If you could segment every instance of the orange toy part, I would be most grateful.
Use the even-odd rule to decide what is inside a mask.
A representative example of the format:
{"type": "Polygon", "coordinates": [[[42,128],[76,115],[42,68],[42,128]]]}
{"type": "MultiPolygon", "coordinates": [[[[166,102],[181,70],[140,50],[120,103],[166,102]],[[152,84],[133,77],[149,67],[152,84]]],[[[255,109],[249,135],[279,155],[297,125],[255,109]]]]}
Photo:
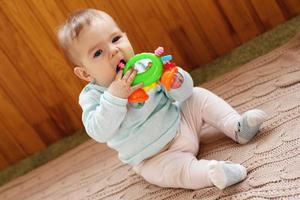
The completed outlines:
{"type": "Polygon", "coordinates": [[[146,101],[149,97],[145,91],[141,88],[138,89],[132,93],[131,94],[128,98],[129,103],[142,103],[146,101]]]}
{"type": "Polygon", "coordinates": [[[165,87],[168,91],[170,90],[172,85],[174,81],[175,72],[176,74],[178,71],[177,67],[172,68],[170,69],[165,71],[162,75],[160,81],[165,87]]]}

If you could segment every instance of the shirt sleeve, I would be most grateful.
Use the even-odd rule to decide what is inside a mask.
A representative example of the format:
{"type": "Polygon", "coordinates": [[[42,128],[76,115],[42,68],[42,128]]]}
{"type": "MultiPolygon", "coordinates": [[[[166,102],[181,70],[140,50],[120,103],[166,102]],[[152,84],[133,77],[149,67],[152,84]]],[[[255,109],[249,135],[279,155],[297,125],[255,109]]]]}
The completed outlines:
{"type": "Polygon", "coordinates": [[[183,76],[184,80],[182,84],[179,88],[168,90],[170,91],[165,91],[168,97],[173,99],[179,103],[181,103],[183,102],[191,96],[193,91],[193,81],[189,73],[182,69],[183,68],[178,67],[178,72],[183,76]]]}
{"type": "Polygon", "coordinates": [[[127,99],[118,98],[112,95],[106,91],[103,93],[93,90],[81,95],[80,94],[79,103],[83,111],[82,116],[82,120],[87,133],[90,137],[99,142],[105,142],[112,138],[117,131],[121,124],[124,119],[127,112],[127,99]]]}

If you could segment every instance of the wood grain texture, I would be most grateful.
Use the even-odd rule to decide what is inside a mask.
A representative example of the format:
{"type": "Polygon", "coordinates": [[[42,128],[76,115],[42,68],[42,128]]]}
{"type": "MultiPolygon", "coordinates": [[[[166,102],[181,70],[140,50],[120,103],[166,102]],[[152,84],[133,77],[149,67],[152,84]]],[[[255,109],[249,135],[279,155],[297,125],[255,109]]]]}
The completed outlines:
{"type": "Polygon", "coordinates": [[[81,128],[81,110],[78,104],[78,95],[85,83],[77,79],[73,74],[73,67],[66,61],[58,47],[56,39],[56,31],[70,13],[76,10],[93,7],[108,12],[126,33],[131,41],[136,53],[147,51],[152,51],[158,46],[164,46],[167,53],[172,54],[176,63],[188,71],[207,63],[219,56],[226,54],[234,48],[296,15],[300,13],[300,0],[194,0],[155,0],[151,1],[147,0],[2,0],[0,6],[0,115],[2,119],[0,125],[1,130],[0,157],[0,170],[42,149],[81,128]]]}

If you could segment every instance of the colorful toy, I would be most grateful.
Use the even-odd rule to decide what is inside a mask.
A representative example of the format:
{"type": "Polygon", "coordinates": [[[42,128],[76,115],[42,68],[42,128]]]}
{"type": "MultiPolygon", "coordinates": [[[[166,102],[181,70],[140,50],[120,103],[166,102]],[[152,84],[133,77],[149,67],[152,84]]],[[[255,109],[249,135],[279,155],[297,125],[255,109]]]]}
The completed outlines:
{"type": "Polygon", "coordinates": [[[175,63],[171,62],[172,58],[172,55],[161,56],[164,50],[161,46],[155,50],[154,54],[152,53],[144,53],[138,54],[129,59],[126,64],[124,68],[123,75],[129,70],[133,68],[137,70],[137,74],[133,82],[132,81],[132,86],[136,85],[143,82],[143,88],[137,90],[131,94],[128,98],[129,103],[138,103],[143,104],[149,97],[146,92],[154,88],[158,85],[158,81],[167,89],[165,90],[170,90],[175,81],[179,83],[183,81],[183,76],[176,76],[178,70],[175,63]]]}

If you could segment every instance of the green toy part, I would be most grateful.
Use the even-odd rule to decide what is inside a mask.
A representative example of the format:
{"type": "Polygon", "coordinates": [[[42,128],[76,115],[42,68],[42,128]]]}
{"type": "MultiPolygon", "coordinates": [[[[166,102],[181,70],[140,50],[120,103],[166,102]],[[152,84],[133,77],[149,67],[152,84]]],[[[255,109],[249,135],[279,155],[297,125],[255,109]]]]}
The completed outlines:
{"type": "Polygon", "coordinates": [[[141,53],[135,55],[128,60],[124,68],[123,74],[124,74],[129,70],[132,68],[137,69],[138,71],[133,82],[132,81],[132,86],[136,85],[143,82],[144,83],[144,87],[149,86],[153,83],[157,82],[160,78],[162,74],[163,70],[163,64],[160,58],[161,57],[159,57],[152,53],[141,53]],[[147,66],[144,66],[146,62],[147,66]]]}

